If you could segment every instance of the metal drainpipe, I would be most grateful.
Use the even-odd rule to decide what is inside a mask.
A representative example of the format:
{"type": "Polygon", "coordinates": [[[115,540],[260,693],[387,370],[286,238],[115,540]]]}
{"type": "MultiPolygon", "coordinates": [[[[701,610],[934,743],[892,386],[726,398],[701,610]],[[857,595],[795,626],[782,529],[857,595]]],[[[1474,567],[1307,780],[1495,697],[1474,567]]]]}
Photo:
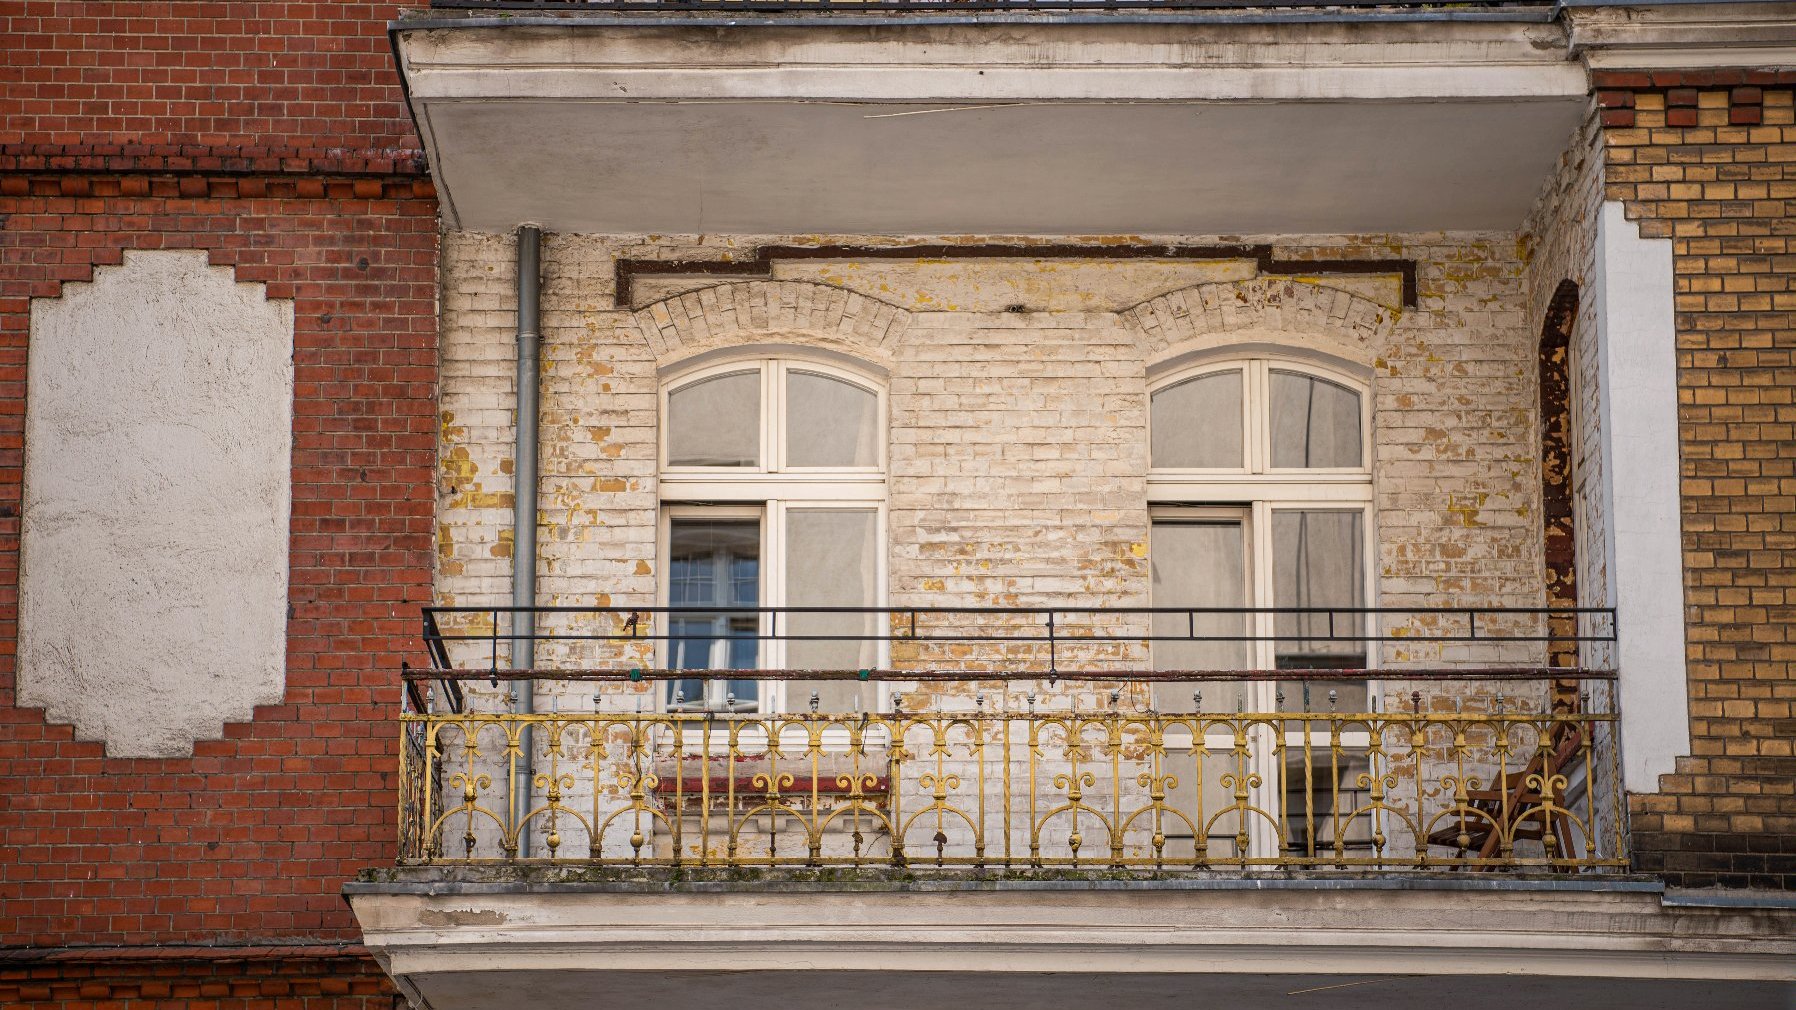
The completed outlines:
{"type": "MultiPolygon", "coordinates": [[[[514,479],[514,523],[512,605],[516,609],[536,606],[536,557],[540,363],[540,228],[524,224],[517,233],[517,289],[518,297],[514,479]]],[[[520,736],[521,757],[517,764],[513,789],[513,824],[519,825],[518,854],[521,859],[530,856],[530,835],[522,820],[531,808],[534,756],[532,727],[526,722],[520,736]]],[[[513,613],[512,667],[531,670],[535,665],[535,614],[513,613]]],[[[513,712],[527,715],[535,712],[535,680],[514,681],[513,712]]]]}

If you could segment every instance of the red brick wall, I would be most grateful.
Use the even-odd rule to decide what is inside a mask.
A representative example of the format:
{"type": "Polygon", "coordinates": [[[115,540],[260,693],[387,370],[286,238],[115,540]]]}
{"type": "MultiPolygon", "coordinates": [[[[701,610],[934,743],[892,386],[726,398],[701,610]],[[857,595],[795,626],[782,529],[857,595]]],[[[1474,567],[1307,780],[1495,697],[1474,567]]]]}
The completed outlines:
{"type": "Polygon", "coordinates": [[[0,7],[0,810],[0,944],[32,948],[0,961],[0,1006],[390,1006],[391,992],[360,948],[312,947],[358,939],[338,888],[358,870],[392,862],[397,668],[416,648],[416,607],[430,598],[436,377],[437,213],[384,30],[400,3],[188,0],[151,4],[15,0],[0,7]],[[295,305],[295,386],[289,637],[285,700],[177,759],[113,759],[36,710],[14,708],[19,519],[28,306],[134,249],[197,249],[295,305]],[[273,941],[306,949],[195,955],[151,962],[129,951],[71,960],[52,949],[95,945],[238,944],[273,941]]]}
{"type": "Polygon", "coordinates": [[[45,946],[356,938],[353,922],[337,892],[345,877],[394,859],[395,726],[400,661],[416,657],[417,606],[430,598],[436,377],[436,227],[434,199],[427,181],[289,177],[226,179],[8,174],[0,180],[0,570],[0,904],[0,943],[45,946]],[[295,300],[295,418],[289,639],[285,704],[261,708],[252,722],[226,726],[225,739],[199,742],[191,759],[107,759],[100,744],[75,741],[70,726],[46,724],[41,710],[13,708],[24,380],[29,298],[55,298],[64,282],[88,279],[94,265],[119,263],[123,249],[200,248],[243,280],[264,282],[270,297],[295,300]]]}
{"type": "Polygon", "coordinates": [[[1595,76],[1606,129],[1606,197],[1621,201],[1644,235],[1672,240],[1675,268],[1684,551],[1692,751],[1654,794],[1633,798],[1637,866],[1677,884],[1796,888],[1796,414],[1796,213],[1796,72],[1747,71],[1599,73],[1595,76]]]}
{"type": "Polygon", "coordinates": [[[149,167],[370,172],[417,168],[418,142],[406,111],[385,29],[399,2],[266,0],[177,0],[154,3],[96,3],[89,0],[13,0],[0,7],[0,168],[11,157],[27,168],[149,167]]]}

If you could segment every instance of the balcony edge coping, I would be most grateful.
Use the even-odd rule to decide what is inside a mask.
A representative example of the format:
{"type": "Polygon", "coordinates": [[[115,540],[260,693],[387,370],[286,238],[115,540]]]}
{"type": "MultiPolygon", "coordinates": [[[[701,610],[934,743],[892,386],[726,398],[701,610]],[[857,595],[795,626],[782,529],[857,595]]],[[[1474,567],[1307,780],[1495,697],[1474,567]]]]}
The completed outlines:
{"type": "MultiPolygon", "coordinates": [[[[826,880],[659,879],[545,881],[541,880],[365,879],[346,881],[341,890],[345,897],[364,895],[424,895],[602,893],[645,894],[943,892],[1062,891],[1414,891],[1555,892],[1599,893],[1624,892],[1667,895],[1665,883],[1653,877],[1615,874],[1594,879],[1505,877],[1485,880],[1429,876],[1375,877],[1247,877],[1148,879],[888,879],[826,880]]],[[[423,877],[415,868],[400,868],[397,873],[423,877]]],[[[1730,907],[1764,902],[1717,902],[1730,907]]],[[[1677,904],[1701,904],[1689,897],[1677,904]]],[[[1787,904],[1796,908],[1796,895],[1787,904]]]]}

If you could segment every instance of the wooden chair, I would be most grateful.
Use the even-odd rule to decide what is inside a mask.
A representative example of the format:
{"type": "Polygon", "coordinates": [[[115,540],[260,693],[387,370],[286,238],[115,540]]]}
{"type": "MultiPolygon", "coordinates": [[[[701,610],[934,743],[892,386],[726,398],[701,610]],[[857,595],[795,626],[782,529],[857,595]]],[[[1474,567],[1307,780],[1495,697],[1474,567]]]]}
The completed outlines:
{"type": "MultiPolygon", "coordinates": [[[[1495,788],[1468,791],[1465,805],[1480,813],[1456,815],[1428,836],[1428,843],[1476,854],[1471,858],[1496,859],[1504,832],[1496,830],[1499,824],[1509,833],[1512,841],[1544,841],[1548,817],[1538,810],[1544,799],[1542,792],[1529,779],[1544,775],[1550,766],[1552,775],[1569,777],[1571,768],[1580,758],[1585,740],[1585,726],[1575,721],[1556,722],[1547,750],[1535,749],[1529,764],[1520,772],[1505,773],[1495,788]]],[[[1549,858],[1576,859],[1574,824],[1567,812],[1556,809],[1550,815],[1553,826],[1553,843],[1549,858]]],[[[1566,799],[1563,788],[1553,789],[1555,806],[1563,806],[1566,799]]]]}

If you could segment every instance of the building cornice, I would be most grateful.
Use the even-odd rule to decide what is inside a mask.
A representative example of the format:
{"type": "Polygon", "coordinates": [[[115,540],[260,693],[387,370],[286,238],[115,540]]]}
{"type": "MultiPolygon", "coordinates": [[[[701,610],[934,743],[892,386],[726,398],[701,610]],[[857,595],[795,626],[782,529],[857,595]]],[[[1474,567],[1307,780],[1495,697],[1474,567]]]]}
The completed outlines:
{"type": "Polygon", "coordinates": [[[1666,3],[1641,6],[1600,6],[1566,5],[1563,16],[1568,32],[1570,51],[1593,69],[1690,69],[1747,67],[1771,69],[1796,66],[1796,3],[1666,3]]]}

